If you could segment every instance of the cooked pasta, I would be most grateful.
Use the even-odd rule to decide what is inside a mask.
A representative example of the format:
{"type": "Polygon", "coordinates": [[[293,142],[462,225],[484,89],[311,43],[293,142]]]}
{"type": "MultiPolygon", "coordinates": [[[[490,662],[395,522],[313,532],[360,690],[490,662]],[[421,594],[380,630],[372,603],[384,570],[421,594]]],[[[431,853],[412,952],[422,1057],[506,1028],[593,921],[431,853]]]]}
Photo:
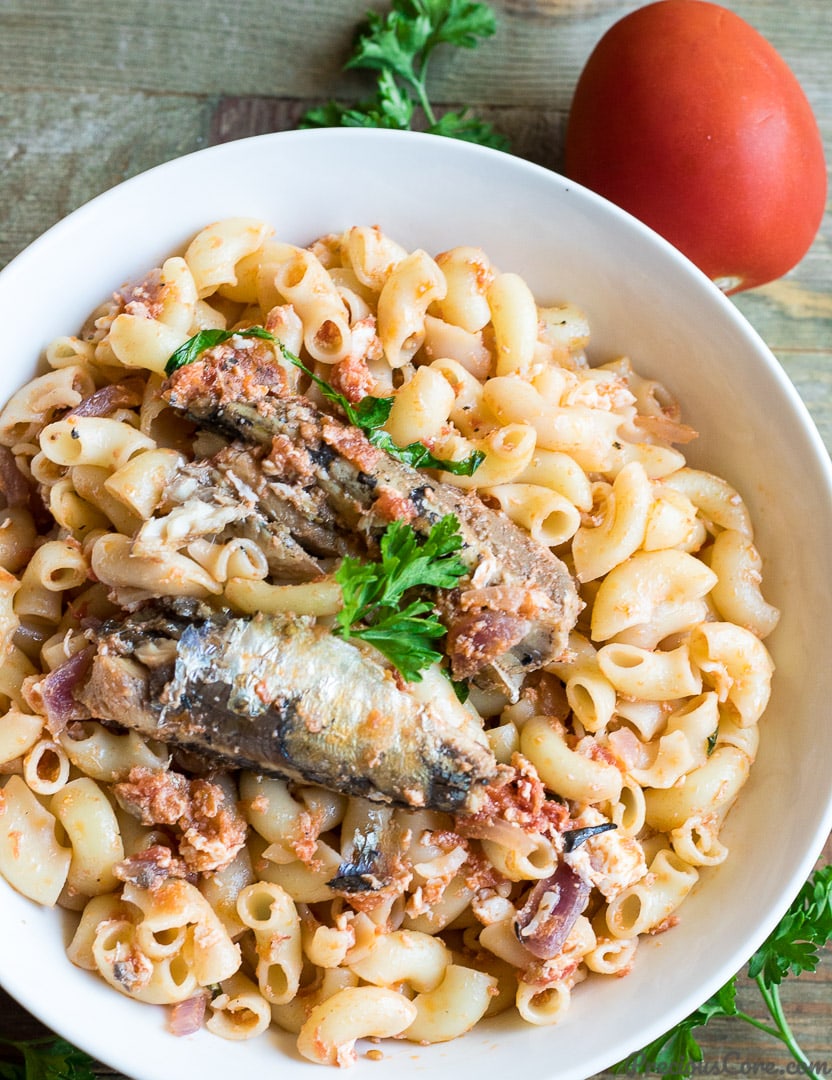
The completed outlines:
{"type": "Polygon", "coordinates": [[[362,1037],[444,1043],[508,1008],[532,1026],[557,1024],[575,995],[638,964],[639,938],[672,928],[693,885],[730,856],[722,825],[752,770],[775,667],[764,643],[780,614],[764,595],[764,563],[745,502],[725,479],[691,467],[673,443],[693,438],[669,392],[620,356],[590,367],[591,321],[565,297],[535,298],[522,276],[471,244],[435,254],[407,250],[376,226],[355,225],[301,247],[277,238],[268,224],[243,217],[212,223],[139,283],[124,286],[84,324],[45,346],[47,370],[16,392],[0,413],[1,466],[34,496],[0,508],[0,874],[30,900],[75,913],[68,958],[137,1002],[166,1006],[204,998],[207,1030],[231,1041],[258,1037],[272,1025],[291,1033],[303,1058],[329,1065],[351,1065],[362,1037]],[[509,634],[552,612],[556,591],[494,575],[495,555],[477,557],[446,584],[441,553],[424,560],[437,582],[432,593],[384,593],[385,618],[404,623],[430,613],[440,651],[411,679],[381,647],[378,621],[360,644],[348,614],[373,599],[368,555],[388,571],[403,554],[389,537],[422,516],[435,525],[441,493],[450,491],[475,540],[499,530],[562,569],[577,600],[559,652],[509,634]],[[435,741],[429,718],[451,717],[453,734],[427,787],[396,758],[388,736],[403,696],[435,741]],[[277,682],[304,680],[264,738],[280,765],[266,767],[251,748],[206,745],[201,719],[210,709],[272,719],[277,682]],[[195,342],[215,366],[207,392],[236,393],[245,421],[210,423],[180,392],[169,363],[195,342]],[[468,732],[492,771],[461,799],[449,780],[468,732]],[[368,669],[379,674],[379,702],[327,744],[331,715],[355,705],[368,669]],[[431,456],[405,497],[379,461],[421,448],[431,456]],[[292,724],[336,759],[315,766],[303,759],[292,724]],[[292,403],[285,429],[248,437],[284,399],[292,403]],[[204,694],[208,703],[182,735],[167,720],[204,694]],[[471,669],[448,679],[452,639],[464,640],[471,669]],[[247,633],[263,624],[280,631],[279,644],[259,653],[247,633]],[[505,651],[482,680],[476,663],[502,633],[505,651]],[[375,771],[398,768],[398,795],[379,794],[375,771]],[[254,675],[224,684],[216,671],[235,664],[254,675]],[[103,670],[119,693],[90,694],[103,670]],[[304,442],[314,421],[324,435],[312,454],[304,442]]]}

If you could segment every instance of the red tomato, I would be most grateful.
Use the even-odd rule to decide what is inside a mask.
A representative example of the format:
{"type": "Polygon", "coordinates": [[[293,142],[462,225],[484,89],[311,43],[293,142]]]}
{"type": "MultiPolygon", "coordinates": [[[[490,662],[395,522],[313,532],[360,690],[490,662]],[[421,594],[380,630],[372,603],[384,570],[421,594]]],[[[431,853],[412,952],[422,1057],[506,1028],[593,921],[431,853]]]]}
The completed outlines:
{"type": "Polygon", "coordinates": [[[631,13],[614,25],[598,43],[578,80],[567,128],[564,165],[568,176],[623,207],[668,239],[729,293],[751,288],[783,275],[803,257],[815,237],[825,208],[826,172],[822,142],[812,110],[793,73],[771,45],[735,13],[705,0],[659,0],[631,13]]]}

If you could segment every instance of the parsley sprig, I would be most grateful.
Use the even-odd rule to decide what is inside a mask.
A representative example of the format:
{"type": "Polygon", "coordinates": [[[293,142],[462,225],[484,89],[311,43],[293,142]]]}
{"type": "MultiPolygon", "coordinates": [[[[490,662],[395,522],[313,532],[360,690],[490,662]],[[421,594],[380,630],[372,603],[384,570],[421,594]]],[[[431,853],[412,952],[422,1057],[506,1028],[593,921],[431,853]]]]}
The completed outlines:
{"type": "Polygon", "coordinates": [[[430,133],[461,139],[503,150],[509,149],[508,139],[494,131],[492,125],[472,115],[468,110],[446,112],[438,117],[428,97],[427,84],[428,65],[434,50],[442,44],[468,49],[475,49],[482,40],[496,33],[496,15],[487,5],[466,0],[393,0],[390,11],[384,16],[369,10],[364,26],[360,29],[345,69],[363,69],[377,72],[376,94],[373,98],[354,106],[345,106],[332,102],[307,112],[301,120],[300,127],[374,127],[410,129],[417,108],[423,112],[430,133]]]}
{"type": "Polygon", "coordinates": [[[277,344],[284,358],[305,373],[319,388],[326,399],[338,405],[343,411],[350,423],[362,430],[372,445],[385,451],[396,459],[414,467],[435,468],[456,475],[472,475],[486,457],[482,451],[476,450],[460,460],[447,460],[436,458],[425,445],[419,442],[400,447],[383,428],[392,408],[394,398],[365,396],[355,406],[342,394],[313,372],[272,334],[261,326],[254,326],[240,331],[214,329],[202,330],[184,343],[168,358],[164,372],[169,376],[178,369],[195,361],[205,349],[224,343],[236,336],[263,339],[277,344]]]}
{"type": "Polygon", "coordinates": [[[25,1041],[0,1039],[0,1045],[15,1052],[23,1060],[17,1061],[0,1061],[0,1080],[96,1080],[93,1059],[61,1038],[46,1037],[25,1041]]]}
{"type": "Polygon", "coordinates": [[[455,515],[447,515],[434,524],[425,539],[420,539],[410,525],[399,521],[388,525],[380,541],[380,561],[371,563],[345,556],[335,576],[342,590],[344,604],[337,617],[335,633],[344,638],[357,638],[370,642],[396,667],[407,682],[422,681],[422,671],[443,657],[432,645],[447,632],[434,613],[432,603],[419,596],[409,600],[406,595],[425,588],[454,588],[466,571],[465,565],[455,554],[463,545],[455,515]]]}
{"type": "Polygon", "coordinates": [[[486,457],[482,451],[476,450],[460,460],[445,460],[436,458],[424,444],[419,442],[399,446],[383,428],[392,408],[394,397],[379,398],[367,395],[354,406],[339,392],[309,369],[291,352],[278,342],[284,357],[304,372],[319,388],[326,398],[340,406],[350,423],[362,430],[372,445],[385,451],[393,457],[414,467],[436,468],[457,475],[472,475],[486,457]]]}
{"type": "Polygon", "coordinates": [[[668,1080],[685,1080],[693,1074],[695,1065],[703,1060],[703,1052],[693,1033],[715,1017],[727,1017],[739,1019],[780,1040],[787,1048],[804,1073],[813,1080],[820,1080],[797,1041],[787,1021],[778,988],[787,976],[815,970],[820,960],[820,951],[832,938],[832,864],[815,871],[802,888],[783,918],[752,957],[748,966],[748,976],[755,981],[773,1023],[763,1021],[739,1009],[736,1002],[737,976],[733,977],[701,1006],[672,1029],[612,1069],[617,1074],[660,1073],[668,1080]]]}

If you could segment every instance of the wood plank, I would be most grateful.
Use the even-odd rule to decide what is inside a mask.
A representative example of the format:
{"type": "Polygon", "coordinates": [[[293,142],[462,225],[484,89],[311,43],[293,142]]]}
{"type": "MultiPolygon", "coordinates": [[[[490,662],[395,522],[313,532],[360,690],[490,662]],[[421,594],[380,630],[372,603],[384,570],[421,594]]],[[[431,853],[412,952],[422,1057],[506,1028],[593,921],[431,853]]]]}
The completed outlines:
{"type": "MultiPolygon", "coordinates": [[[[562,146],[567,114],[559,110],[508,106],[483,106],[476,109],[477,116],[493,124],[496,130],[510,138],[512,154],[556,171],[562,168],[562,146]]],[[[214,143],[294,128],[300,125],[305,114],[312,105],[323,103],[322,99],[315,101],[254,96],[250,97],[223,97],[218,101],[211,124],[209,142],[214,143]]],[[[424,131],[425,125],[423,118],[416,117],[413,128],[424,131]]],[[[448,107],[463,107],[457,104],[448,107]]]]}
{"type": "MultiPolygon", "coordinates": [[[[141,5],[125,5],[119,0],[40,0],[35,6],[26,0],[7,0],[0,13],[0,38],[5,46],[0,88],[7,90],[38,88],[120,90],[214,94],[221,85],[226,95],[309,96],[354,92],[362,79],[341,73],[355,31],[368,7],[383,8],[366,0],[284,0],[272,10],[257,0],[239,0],[232,9],[221,0],[182,0],[174,5],[162,0],[149,0],[141,5]]],[[[499,17],[498,35],[473,52],[454,50],[437,51],[430,73],[437,101],[485,102],[492,104],[567,106],[579,70],[597,39],[618,18],[639,5],[631,0],[500,0],[492,5],[499,17]]],[[[783,0],[725,0],[723,5],[737,12],[769,38],[800,73],[813,93],[827,88],[828,48],[832,27],[832,12],[825,0],[803,0],[801,18],[783,18],[783,0]]]]}
{"type": "Polygon", "coordinates": [[[816,361],[820,363],[819,353],[826,353],[832,340],[832,294],[829,289],[832,278],[832,222],[827,218],[811,250],[797,267],[781,279],[733,298],[734,303],[776,354],[802,349],[808,356],[814,352],[816,361]]]}
{"type": "Polygon", "coordinates": [[[779,350],[777,356],[807,407],[828,450],[832,450],[832,366],[829,361],[829,356],[816,351],[803,353],[795,351],[779,350]]]}
{"type": "Polygon", "coordinates": [[[70,98],[55,91],[0,93],[0,174],[5,218],[0,236],[0,266],[58,220],[99,193],[152,166],[204,146],[215,102],[172,95],[148,95],[142,92],[112,94],[94,93],[73,94],[70,98]]]}
{"type": "Polygon", "coordinates": [[[348,53],[355,26],[360,22],[368,5],[364,0],[333,0],[312,4],[304,0],[283,0],[272,6],[257,0],[239,0],[232,7],[220,0],[182,0],[174,5],[163,0],[147,0],[143,5],[125,4],[118,0],[38,0],[7,0],[0,14],[0,38],[4,43],[4,69],[0,79],[2,89],[96,89],[102,92],[132,90],[159,93],[213,94],[222,85],[226,93],[311,96],[334,80],[347,89],[352,81],[340,77],[340,66],[348,53]],[[48,63],[41,47],[48,42],[48,63]]]}

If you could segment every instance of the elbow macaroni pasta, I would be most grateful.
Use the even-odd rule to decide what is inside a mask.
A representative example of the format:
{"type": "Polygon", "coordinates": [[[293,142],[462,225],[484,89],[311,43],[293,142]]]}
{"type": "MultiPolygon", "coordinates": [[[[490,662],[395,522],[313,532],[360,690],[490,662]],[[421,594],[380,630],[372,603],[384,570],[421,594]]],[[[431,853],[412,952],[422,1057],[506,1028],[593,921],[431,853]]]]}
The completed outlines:
{"type": "MultiPolygon", "coordinates": [[[[590,321],[565,298],[536,299],[522,277],[470,244],[437,253],[406,249],[376,226],[356,225],[302,247],[276,239],[264,222],[240,217],[210,224],[187,247],[96,311],[78,336],[64,335],[45,347],[47,368],[0,409],[0,444],[25,483],[35,485],[53,524],[17,499],[0,511],[0,874],[34,903],[66,907],[77,919],[68,958],[136,1001],[166,1006],[205,995],[208,1031],[234,1042],[258,1037],[273,1024],[292,1034],[304,1059],[335,1066],[355,1062],[357,1039],[394,1037],[423,1045],[448,1041],[509,1007],[531,1026],[554,1025],[595,979],[626,974],[638,962],[639,937],[674,926],[695,883],[730,855],[721,829],[753,766],[775,666],[764,643],[780,614],[763,595],[763,568],[747,506],[727,480],[690,466],[669,440],[679,410],[668,391],[621,357],[590,367],[590,321]],[[262,612],[332,621],[344,603],[334,566],[303,580],[288,577],[234,501],[203,502],[187,466],[222,451],[224,440],[184,425],[161,395],[165,365],[172,351],[201,329],[237,330],[264,326],[314,371],[356,402],[366,393],[392,399],[385,432],[400,446],[420,442],[445,461],[481,451],[484,461],[470,477],[437,471],[438,479],[483,500],[558,555],[574,573],[585,609],[564,653],[527,681],[518,698],[476,691],[469,702],[497,759],[518,790],[539,791],[547,812],[533,817],[507,780],[506,806],[480,818],[387,806],[306,784],[226,767],[206,780],[163,744],[77,711],[58,723],[50,712],[47,676],[67,663],[83,667],[92,639],[86,627],[157,598],[241,614],[262,612]],[[545,890],[534,920],[545,918],[546,885],[566,862],[592,894],[556,955],[541,960],[519,933],[517,921],[535,886],[545,890]],[[120,791],[143,775],[170,787],[167,802],[133,805],[120,791]],[[226,848],[210,803],[217,800],[239,819],[240,843],[226,848]],[[614,826],[568,851],[565,830],[614,826]],[[182,783],[207,783],[211,796],[180,803],[182,783]],[[210,870],[189,871],[186,855],[217,852],[210,870]],[[364,859],[369,867],[356,890],[340,884],[364,859]]],[[[437,668],[411,689],[418,702],[454,694],[437,668]]],[[[275,350],[289,386],[298,393],[306,378],[275,350]]],[[[258,496],[240,491],[250,510],[258,496]]]]}

